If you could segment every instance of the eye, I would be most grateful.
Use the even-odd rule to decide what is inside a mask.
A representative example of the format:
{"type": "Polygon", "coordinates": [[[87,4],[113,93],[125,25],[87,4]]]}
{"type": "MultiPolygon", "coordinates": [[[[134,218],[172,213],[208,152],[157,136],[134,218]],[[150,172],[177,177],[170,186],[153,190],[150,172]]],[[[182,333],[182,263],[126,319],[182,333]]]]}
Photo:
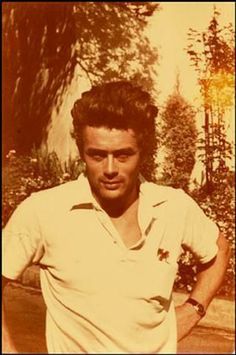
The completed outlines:
{"type": "Polygon", "coordinates": [[[127,154],[119,154],[117,157],[117,159],[121,162],[122,162],[126,161],[129,157],[129,155],[127,154]]]}
{"type": "Polygon", "coordinates": [[[98,161],[102,161],[104,159],[104,155],[100,154],[94,154],[90,155],[93,160],[98,161]]]}
{"type": "Polygon", "coordinates": [[[102,151],[94,150],[89,150],[85,153],[93,160],[99,162],[103,160],[106,156],[106,153],[102,151]]]}

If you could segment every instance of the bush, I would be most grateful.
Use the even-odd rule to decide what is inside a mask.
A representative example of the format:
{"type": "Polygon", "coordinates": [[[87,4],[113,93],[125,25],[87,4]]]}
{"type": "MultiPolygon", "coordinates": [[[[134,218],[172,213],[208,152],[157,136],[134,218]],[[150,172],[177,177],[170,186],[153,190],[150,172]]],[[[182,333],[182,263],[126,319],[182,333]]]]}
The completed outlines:
{"type": "Polygon", "coordinates": [[[2,176],[3,178],[2,201],[2,228],[4,226],[19,203],[21,202],[32,193],[41,190],[53,187],[66,182],[67,181],[76,179],[83,169],[83,164],[81,160],[69,160],[63,167],[55,153],[47,153],[47,151],[43,152],[39,150],[33,150],[31,156],[17,156],[15,151],[11,150],[7,156],[7,163],[3,168],[2,176]]]}

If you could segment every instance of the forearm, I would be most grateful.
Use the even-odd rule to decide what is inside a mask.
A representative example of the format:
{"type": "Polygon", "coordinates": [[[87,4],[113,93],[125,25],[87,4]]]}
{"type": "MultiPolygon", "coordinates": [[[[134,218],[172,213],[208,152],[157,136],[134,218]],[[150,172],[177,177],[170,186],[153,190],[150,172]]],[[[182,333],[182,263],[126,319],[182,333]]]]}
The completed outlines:
{"type": "MultiPolygon", "coordinates": [[[[213,263],[208,268],[203,271],[199,272],[197,276],[197,281],[193,290],[189,296],[194,299],[199,303],[201,303],[204,307],[206,309],[220,286],[223,280],[224,276],[230,256],[230,252],[229,248],[228,243],[222,235],[220,235],[217,241],[218,247],[219,249],[216,257],[213,263]]],[[[201,317],[196,311],[192,305],[188,303],[184,303],[176,308],[177,323],[178,335],[178,341],[180,340],[190,333],[191,331],[197,324],[200,321],[201,317]]]]}
{"type": "Polygon", "coordinates": [[[7,283],[6,279],[3,279],[2,282],[2,353],[17,353],[17,351],[14,344],[13,339],[8,327],[7,316],[6,308],[4,302],[4,296],[3,292],[5,288],[7,283]]]}
{"type": "Polygon", "coordinates": [[[2,353],[17,353],[12,337],[9,331],[6,319],[6,311],[4,306],[4,302],[2,302],[2,353]]]}
{"type": "Polygon", "coordinates": [[[228,243],[222,235],[220,235],[217,242],[219,249],[216,258],[214,262],[210,267],[205,270],[198,273],[197,276],[197,281],[192,292],[191,293],[190,297],[195,299],[205,307],[206,309],[216,293],[220,286],[223,280],[228,263],[230,255],[230,251],[228,243]]]}

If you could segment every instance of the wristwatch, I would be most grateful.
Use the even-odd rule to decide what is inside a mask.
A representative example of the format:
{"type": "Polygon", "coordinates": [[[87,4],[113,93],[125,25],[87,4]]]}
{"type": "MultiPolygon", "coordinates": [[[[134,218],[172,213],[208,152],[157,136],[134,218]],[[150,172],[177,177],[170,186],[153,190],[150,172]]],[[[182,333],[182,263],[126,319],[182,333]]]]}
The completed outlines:
{"type": "Polygon", "coordinates": [[[205,316],[206,312],[204,306],[196,301],[196,300],[192,298],[188,298],[186,301],[186,303],[188,303],[192,305],[196,311],[201,317],[205,316]]]}

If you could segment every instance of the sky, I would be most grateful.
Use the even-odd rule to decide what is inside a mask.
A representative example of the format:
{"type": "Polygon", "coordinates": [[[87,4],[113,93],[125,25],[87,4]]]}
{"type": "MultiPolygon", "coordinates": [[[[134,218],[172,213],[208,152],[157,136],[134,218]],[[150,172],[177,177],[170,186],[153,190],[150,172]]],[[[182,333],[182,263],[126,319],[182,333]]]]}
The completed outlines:
{"type": "Polygon", "coordinates": [[[176,75],[179,70],[182,93],[183,95],[194,104],[195,102],[195,97],[199,95],[196,78],[196,74],[190,62],[188,54],[184,50],[187,45],[187,33],[190,27],[201,32],[206,30],[212,17],[214,5],[215,4],[217,9],[221,12],[219,19],[220,27],[232,22],[235,27],[235,2],[160,2],[161,7],[161,11],[157,11],[155,15],[151,19],[147,34],[152,44],[158,48],[158,52],[160,56],[159,63],[157,67],[158,76],[157,81],[157,89],[160,90],[159,99],[161,104],[173,90],[176,79],[176,75]]]}

